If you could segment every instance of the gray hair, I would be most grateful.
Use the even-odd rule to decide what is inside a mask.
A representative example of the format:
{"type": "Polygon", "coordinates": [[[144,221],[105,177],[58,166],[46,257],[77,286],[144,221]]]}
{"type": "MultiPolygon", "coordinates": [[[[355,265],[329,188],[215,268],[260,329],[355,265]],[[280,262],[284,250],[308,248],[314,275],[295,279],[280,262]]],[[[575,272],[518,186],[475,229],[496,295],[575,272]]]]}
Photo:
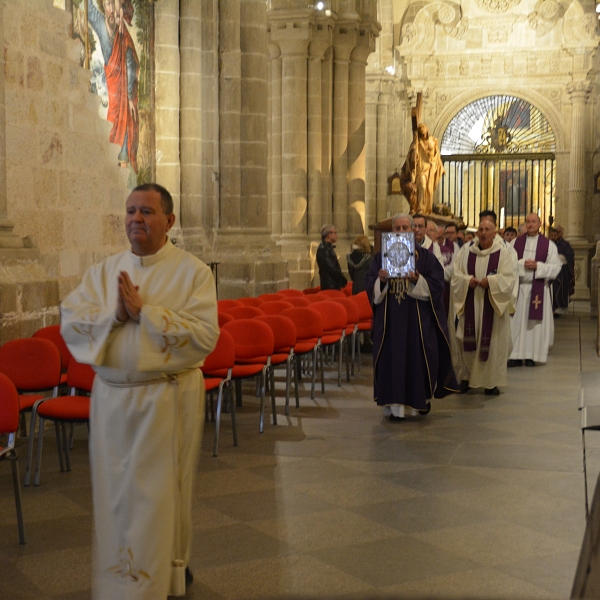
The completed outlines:
{"type": "Polygon", "coordinates": [[[411,228],[413,228],[414,224],[412,216],[406,213],[398,213],[392,217],[391,223],[393,228],[395,221],[401,219],[401,218],[405,218],[409,220],[411,228]]]}
{"type": "Polygon", "coordinates": [[[335,226],[331,224],[325,224],[327,225],[323,225],[320,231],[320,232],[322,240],[323,242],[332,229],[335,229],[335,226]]]}

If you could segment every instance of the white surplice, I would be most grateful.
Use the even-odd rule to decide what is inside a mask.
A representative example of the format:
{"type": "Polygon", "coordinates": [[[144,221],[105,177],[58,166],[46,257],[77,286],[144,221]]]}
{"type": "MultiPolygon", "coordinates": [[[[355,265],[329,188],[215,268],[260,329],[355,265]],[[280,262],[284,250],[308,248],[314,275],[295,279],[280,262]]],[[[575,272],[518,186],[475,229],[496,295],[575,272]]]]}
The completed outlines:
{"type": "Polygon", "coordinates": [[[556,246],[553,241],[549,242],[548,254],[545,262],[538,261],[536,271],[525,270],[524,264],[525,260],[535,260],[538,239],[540,234],[533,236],[527,236],[523,257],[518,262],[519,284],[519,294],[516,310],[511,323],[513,349],[509,359],[521,360],[528,359],[542,363],[546,363],[549,347],[553,346],[554,336],[554,323],[552,306],[551,281],[557,277],[561,269],[561,264],[556,246]],[[529,320],[529,313],[532,285],[535,272],[535,278],[544,278],[543,320],[529,320]]]}
{"type": "Polygon", "coordinates": [[[458,318],[458,324],[456,332],[457,343],[454,349],[459,353],[453,361],[459,381],[468,381],[471,388],[483,387],[489,389],[507,384],[507,362],[511,349],[510,314],[515,310],[517,287],[517,275],[516,254],[511,248],[507,248],[499,237],[496,237],[489,249],[481,249],[477,240],[471,245],[465,245],[454,260],[454,268],[451,285],[455,312],[458,318]],[[477,347],[475,352],[464,352],[463,347],[464,333],[465,305],[471,277],[468,273],[468,260],[470,252],[476,254],[475,275],[476,279],[480,280],[487,276],[490,290],[485,290],[478,286],[474,290],[475,332],[477,347]],[[487,361],[481,361],[479,357],[484,299],[488,291],[494,312],[489,355],[487,361]],[[490,254],[500,250],[498,268],[494,274],[486,275],[490,254]]]}
{"type": "Polygon", "coordinates": [[[155,255],[142,257],[126,252],[113,256],[88,271],[79,287],[64,300],[61,307],[62,333],[76,360],[93,365],[97,375],[92,392],[90,422],[90,454],[95,522],[92,594],[93,600],[165,600],[168,594],[185,593],[185,568],[188,564],[191,544],[191,494],[204,417],[204,394],[199,366],[215,346],[219,334],[215,286],[210,269],[201,261],[167,242],[155,255]],[[126,271],[145,302],[138,322],[119,323],[115,318],[119,271],[126,271]]]}

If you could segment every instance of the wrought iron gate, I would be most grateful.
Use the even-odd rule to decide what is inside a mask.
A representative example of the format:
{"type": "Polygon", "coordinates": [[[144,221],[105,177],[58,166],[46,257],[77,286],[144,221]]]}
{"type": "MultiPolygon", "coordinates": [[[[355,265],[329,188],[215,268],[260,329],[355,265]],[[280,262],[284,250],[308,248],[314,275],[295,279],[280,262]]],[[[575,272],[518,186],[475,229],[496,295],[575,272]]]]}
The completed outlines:
{"type": "Polygon", "coordinates": [[[524,222],[527,214],[534,212],[538,214],[544,227],[552,224],[554,212],[555,176],[555,159],[553,153],[528,155],[522,154],[487,154],[442,156],[446,173],[442,179],[440,201],[449,206],[453,214],[461,217],[468,226],[477,226],[479,212],[488,209],[494,210],[498,216],[498,226],[502,228],[510,226],[515,227],[524,222]]]}

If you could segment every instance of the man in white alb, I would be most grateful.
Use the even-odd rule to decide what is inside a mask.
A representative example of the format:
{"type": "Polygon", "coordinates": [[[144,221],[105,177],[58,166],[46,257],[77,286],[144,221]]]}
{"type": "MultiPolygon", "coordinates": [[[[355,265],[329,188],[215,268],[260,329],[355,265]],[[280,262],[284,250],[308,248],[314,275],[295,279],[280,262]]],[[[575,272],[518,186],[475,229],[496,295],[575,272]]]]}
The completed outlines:
{"type": "Polygon", "coordinates": [[[554,340],[554,325],[550,282],[560,273],[561,265],[555,243],[538,233],[542,222],[536,213],[530,213],[525,220],[526,234],[516,238],[512,243],[518,257],[519,293],[516,311],[511,321],[511,327],[513,347],[508,366],[512,367],[521,366],[524,359],[526,366],[534,367],[536,362],[543,363],[547,361],[548,351],[554,340]]]}
{"type": "Polygon", "coordinates": [[[204,394],[199,366],[214,347],[219,335],[215,285],[210,269],[196,257],[173,246],[166,234],[175,222],[171,194],[157,183],[138,186],[127,199],[125,227],[132,251],[122,252],[89,269],[79,287],[61,303],[62,334],[76,360],[93,365],[97,374],[92,392],[90,422],[90,451],[95,527],[93,547],[92,599],[97,600],[165,600],[167,595],[182,596],[192,578],[188,568],[192,533],[191,518],[192,485],[204,418],[204,394]]]}
{"type": "Polygon", "coordinates": [[[453,350],[458,350],[458,356],[453,360],[462,393],[467,392],[469,388],[484,387],[486,394],[494,396],[500,393],[498,387],[507,385],[507,360],[511,350],[510,316],[516,303],[516,289],[517,279],[516,256],[513,250],[506,247],[503,240],[498,236],[492,219],[485,218],[480,221],[476,241],[472,244],[463,246],[455,260],[452,278],[452,298],[458,321],[456,332],[457,343],[453,350]]]}

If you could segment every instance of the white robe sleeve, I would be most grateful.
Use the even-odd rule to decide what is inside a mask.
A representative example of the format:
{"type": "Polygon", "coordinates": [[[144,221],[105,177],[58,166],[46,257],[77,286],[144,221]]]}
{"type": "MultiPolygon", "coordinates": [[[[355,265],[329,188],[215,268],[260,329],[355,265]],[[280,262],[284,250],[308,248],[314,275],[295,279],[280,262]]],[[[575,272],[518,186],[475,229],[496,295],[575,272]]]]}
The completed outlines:
{"type": "Polygon", "coordinates": [[[219,336],[219,332],[215,285],[209,268],[197,271],[194,275],[193,291],[182,308],[177,313],[163,306],[143,305],[140,317],[140,347],[138,365],[139,371],[177,371],[186,369],[204,359],[213,349],[219,336]]]}
{"type": "Polygon", "coordinates": [[[562,266],[558,256],[558,252],[555,243],[551,241],[549,243],[548,254],[545,262],[538,261],[536,270],[535,277],[539,279],[543,278],[548,281],[557,278],[562,266]]]}
{"type": "Polygon", "coordinates": [[[459,316],[463,313],[469,287],[469,283],[472,277],[467,272],[468,250],[468,246],[465,245],[454,259],[452,264],[454,265],[451,283],[451,297],[453,300],[455,314],[459,316]]]}
{"type": "Polygon", "coordinates": [[[419,276],[416,283],[409,283],[409,288],[408,295],[415,299],[420,300],[428,300],[430,297],[430,291],[426,279],[420,275],[419,276]]]}
{"type": "Polygon", "coordinates": [[[101,265],[90,269],[85,275],[79,287],[69,294],[61,303],[61,333],[70,350],[78,362],[94,365],[99,365],[103,363],[108,339],[114,328],[122,325],[115,319],[117,298],[111,303],[106,302],[107,291],[105,285],[106,276],[101,265]]]}
{"type": "Polygon", "coordinates": [[[488,275],[489,292],[490,301],[494,310],[498,315],[502,315],[508,310],[509,314],[513,313],[516,305],[516,291],[518,279],[516,262],[517,257],[516,253],[508,249],[501,250],[500,259],[497,272],[493,275],[488,275]]]}
{"type": "Polygon", "coordinates": [[[373,293],[373,305],[377,305],[381,303],[385,297],[389,284],[386,282],[383,288],[381,288],[381,281],[378,277],[374,282],[373,293]]]}

